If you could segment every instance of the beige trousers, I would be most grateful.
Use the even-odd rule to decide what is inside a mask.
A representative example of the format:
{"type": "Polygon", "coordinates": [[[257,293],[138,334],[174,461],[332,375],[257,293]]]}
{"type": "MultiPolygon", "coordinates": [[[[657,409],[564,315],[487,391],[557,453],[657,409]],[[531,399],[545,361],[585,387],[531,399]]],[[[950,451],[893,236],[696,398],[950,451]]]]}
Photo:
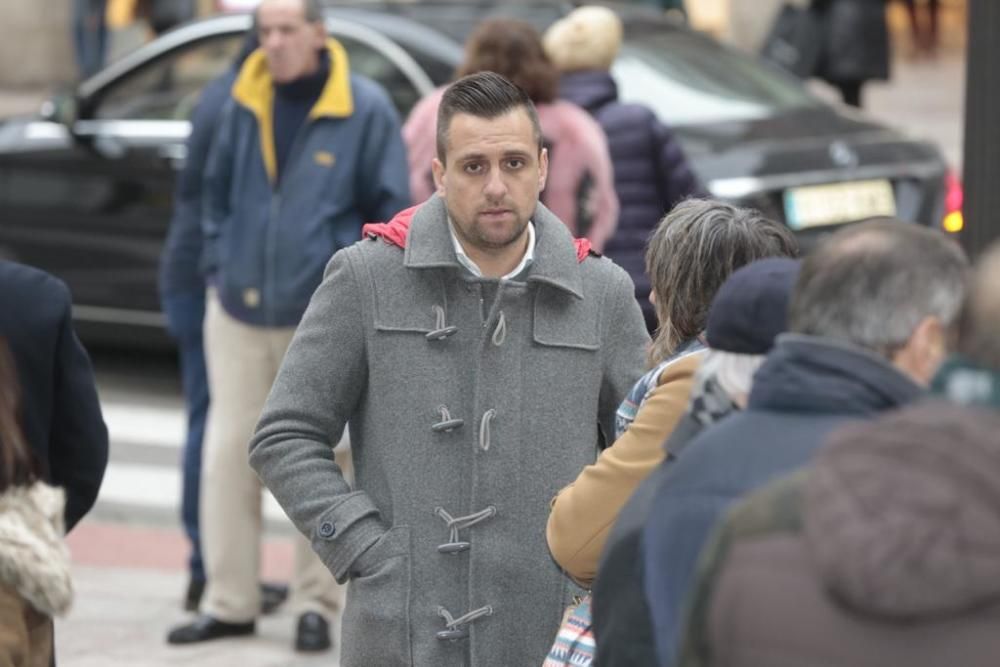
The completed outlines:
{"type": "MultiPolygon", "coordinates": [[[[201,611],[220,620],[234,623],[251,621],[260,613],[259,577],[262,528],[262,485],[248,462],[248,443],[294,332],[294,328],[266,328],[247,325],[231,317],[223,310],[214,291],[209,290],[204,327],[204,344],[211,399],[204,440],[200,508],[200,525],[207,584],[201,611]]],[[[342,605],[343,591],[317,556],[305,536],[297,535],[289,604],[297,615],[313,610],[329,618],[342,605]]],[[[351,468],[343,452],[338,451],[337,460],[341,467],[351,468]]]]}

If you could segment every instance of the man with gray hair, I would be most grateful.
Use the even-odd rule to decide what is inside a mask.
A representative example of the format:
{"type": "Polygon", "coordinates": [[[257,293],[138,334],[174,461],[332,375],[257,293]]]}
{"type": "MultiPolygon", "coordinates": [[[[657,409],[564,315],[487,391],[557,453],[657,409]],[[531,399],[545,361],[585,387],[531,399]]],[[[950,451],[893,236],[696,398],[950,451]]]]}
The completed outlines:
{"type": "MultiPolygon", "coordinates": [[[[186,644],[253,633],[260,608],[261,483],[247,461],[247,445],[282,360],[331,255],[356,241],[365,222],[387,219],[409,203],[405,153],[398,116],[387,93],[376,83],[351,72],[345,47],[327,36],[317,0],[263,0],[255,12],[259,48],[242,64],[220,118],[205,170],[201,222],[204,239],[202,262],[208,285],[204,326],[204,345],[211,401],[205,430],[201,487],[200,526],[207,582],[199,619],[170,631],[169,644],[186,644]]],[[[340,593],[331,575],[303,537],[298,541],[289,600],[298,618],[294,648],[300,651],[323,651],[331,647],[329,621],[339,605],[340,593]]]]}
{"type": "Polygon", "coordinates": [[[957,319],[966,290],[967,260],[958,246],[935,231],[892,219],[879,219],[843,230],[826,239],[804,262],[789,307],[789,333],[782,335],[755,378],[746,410],[715,425],[691,442],[661,482],[643,533],[645,592],[649,603],[655,646],[660,664],[674,664],[683,605],[692,587],[698,556],[714,524],[733,501],[778,476],[805,465],[830,431],[848,421],[864,419],[909,403],[922,396],[946,356],[952,328],[957,319]]]}
{"type": "Polygon", "coordinates": [[[995,631],[1000,599],[995,572],[1000,559],[995,526],[1000,514],[994,495],[1000,480],[1000,338],[1000,247],[998,243],[979,260],[957,328],[955,355],[939,370],[931,391],[948,399],[922,402],[867,423],[855,424],[833,433],[807,468],[755,491],[730,512],[701,557],[698,580],[688,603],[681,660],[682,667],[815,664],[832,660],[845,665],[995,665],[1000,639],[995,631]],[[894,554],[893,558],[873,558],[871,554],[894,554]]]}

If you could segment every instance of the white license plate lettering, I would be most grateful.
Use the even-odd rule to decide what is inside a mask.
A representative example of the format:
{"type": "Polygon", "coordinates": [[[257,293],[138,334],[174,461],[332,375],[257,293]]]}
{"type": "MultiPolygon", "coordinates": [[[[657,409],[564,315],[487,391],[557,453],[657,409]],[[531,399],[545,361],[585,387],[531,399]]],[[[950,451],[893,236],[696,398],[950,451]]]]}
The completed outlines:
{"type": "Polygon", "coordinates": [[[788,189],[784,194],[786,218],[791,229],[802,229],[813,227],[846,223],[877,216],[893,216],[897,212],[891,183],[887,180],[872,180],[788,189]]]}

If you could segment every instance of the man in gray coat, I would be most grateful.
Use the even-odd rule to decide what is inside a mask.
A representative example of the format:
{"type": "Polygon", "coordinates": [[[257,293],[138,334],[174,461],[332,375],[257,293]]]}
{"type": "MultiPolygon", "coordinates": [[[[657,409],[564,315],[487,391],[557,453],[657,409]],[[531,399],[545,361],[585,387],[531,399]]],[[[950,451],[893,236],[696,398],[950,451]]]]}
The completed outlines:
{"type": "Polygon", "coordinates": [[[335,254],[288,351],[250,445],[250,463],[338,580],[351,582],[343,622],[342,662],[347,667],[413,665],[498,667],[541,664],[556,632],[565,607],[579,591],[551,560],[544,540],[550,499],[594,459],[603,435],[611,434],[615,408],[642,371],[647,337],[630,278],[619,267],[587,250],[537,199],[546,179],[547,159],[534,106],[520,89],[494,73],[481,73],[459,80],[445,92],[438,116],[438,158],[432,163],[438,194],[385,225],[368,225],[365,240],[335,254]],[[331,451],[349,421],[355,469],[356,488],[346,484],[331,451]]]}

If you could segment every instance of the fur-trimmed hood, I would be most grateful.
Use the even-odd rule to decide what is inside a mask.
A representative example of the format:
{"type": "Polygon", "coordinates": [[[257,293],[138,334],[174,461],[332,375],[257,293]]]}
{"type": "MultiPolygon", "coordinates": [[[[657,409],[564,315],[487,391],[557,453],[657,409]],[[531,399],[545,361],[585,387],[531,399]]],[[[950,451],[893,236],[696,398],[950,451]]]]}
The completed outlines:
{"type": "Polygon", "coordinates": [[[0,581],[14,588],[20,596],[39,611],[49,615],[62,615],[68,611],[73,598],[69,552],[63,540],[63,514],[65,495],[62,490],[40,482],[28,487],[13,487],[0,496],[0,581]]]}

